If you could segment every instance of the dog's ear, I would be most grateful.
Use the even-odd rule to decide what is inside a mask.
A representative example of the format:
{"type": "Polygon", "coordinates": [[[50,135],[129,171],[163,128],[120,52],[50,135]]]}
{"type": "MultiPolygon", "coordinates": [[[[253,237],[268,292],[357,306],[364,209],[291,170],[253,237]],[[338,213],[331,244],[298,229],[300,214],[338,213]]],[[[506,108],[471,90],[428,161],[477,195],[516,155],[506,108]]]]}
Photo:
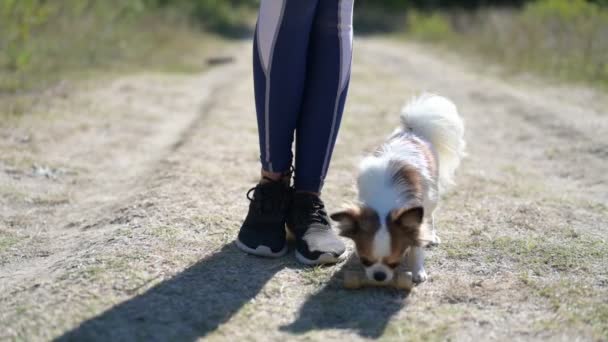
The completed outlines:
{"type": "Polygon", "coordinates": [[[427,239],[425,238],[426,234],[423,232],[422,225],[424,215],[424,211],[423,207],[415,207],[411,208],[406,208],[395,210],[391,213],[392,226],[398,230],[400,234],[410,241],[410,243],[416,246],[423,246],[428,243],[427,239]]]}
{"type": "Polygon", "coordinates": [[[413,207],[413,208],[397,210],[394,214],[394,220],[402,226],[408,228],[416,228],[421,225],[422,221],[423,221],[424,211],[423,207],[413,207]]]}
{"type": "Polygon", "coordinates": [[[358,207],[350,207],[331,214],[330,218],[338,223],[338,227],[341,236],[348,237],[352,237],[356,233],[359,228],[358,220],[360,215],[360,211],[358,207]]]}

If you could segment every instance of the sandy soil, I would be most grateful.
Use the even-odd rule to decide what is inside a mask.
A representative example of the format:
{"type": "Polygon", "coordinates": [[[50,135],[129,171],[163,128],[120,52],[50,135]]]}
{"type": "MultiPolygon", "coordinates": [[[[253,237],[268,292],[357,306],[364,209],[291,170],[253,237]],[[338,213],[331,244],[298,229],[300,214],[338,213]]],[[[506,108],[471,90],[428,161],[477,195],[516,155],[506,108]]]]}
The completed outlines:
{"type": "Polygon", "coordinates": [[[236,59],[198,75],[141,74],[115,79],[56,87],[36,96],[26,115],[0,123],[0,340],[239,340],[351,340],[380,338],[386,340],[608,340],[608,109],[607,95],[578,86],[554,86],[529,78],[503,80],[477,65],[420,45],[375,39],[357,39],[349,100],[324,195],[330,211],[354,198],[353,171],[361,155],[381,142],[398,122],[398,110],[408,98],[426,89],[453,98],[466,122],[469,154],[458,174],[456,187],[445,197],[437,217],[442,245],[430,250],[427,267],[431,279],[410,293],[384,289],[344,290],[340,283],[345,262],[333,267],[310,268],[299,265],[291,253],[278,261],[244,255],[232,244],[248,204],[245,195],[258,175],[258,152],[248,43],[237,43],[231,53],[236,59]]]}

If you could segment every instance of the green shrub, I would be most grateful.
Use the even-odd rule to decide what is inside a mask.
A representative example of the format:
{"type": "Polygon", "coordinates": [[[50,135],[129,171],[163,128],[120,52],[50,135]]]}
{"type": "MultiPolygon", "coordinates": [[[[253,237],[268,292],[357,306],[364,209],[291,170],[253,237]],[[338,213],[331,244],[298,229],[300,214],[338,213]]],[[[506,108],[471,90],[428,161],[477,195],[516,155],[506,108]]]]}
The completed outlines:
{"type": "Polygon", "coordinates": [[[448,39],[452,33],[452,29],[449,20],[443,15],[437,12],[431,13],[425,13],[414,10],[408,12],[407,21],[407,26],[409,31],[414,37],[422,39],[434,41],[448,39]]]}
{"type": "Polygon", "coordinates": [[[196,21],[203,25],[205,29],[220,33],[229,37],[241,37],[250,33],[252,25],[246,19],[251,16],[247,15],[258,2],[250,0],[199,0],[197,1],[192,1],[193,5],[193,15],[196,21]]]}
{"type": "MultiPolygon", "coordinates": [[[[178,48],[194,50],[201,37],[193,37],[205,31],[211,31],[227,35],[245,31],[251,24],[250,8],[258,3],[254,0],[42,0],[0,0],[0,93],[14,92],[35,87],[43,87],[63,77],[67,73],[127,65],[138,67],[164,64],[169,65],[192,54],[179,53],[178,48]],[[195,29],[202,26],[203,30],[195,29]]],[[[199,58],[195,63],[202,66],[199,58]]]]}
{"type": "Polygon", "coordinates": [[[126,33],[126,28],[132,26],[145,10],[144,0],[108,0],[104,1],[86,0],[68,0],[56,1],[34,0],[0,0],[0,92],[22,89],[33,77],[42,80],[50,73],[64,69],[84,67],[97,64],[104,59],[115,57],[128,49],[119,46],[125,37],[119,37],[118,32],[126,33]]]}
{"type": "Polygon", "coordinates": [[[588,79],[603,82],[608,82],[608,10],[596,4],[582,0],[544,0],[528,4],[519,18],[522,24],[534,33],[527,36],[527,47],[538,51],[531,56],[534,63],[542,65],[549,70],[554,70],[566,76],[579,79],[588,79]],[[549,64],[545,63],[549,56],[549,64]]]}
{"type": "Polygon", "coordinates": [[[441,40],[466,51],[474,51],[518,70],[534,70],[559,78],[583,81],[608,86],[608,8],[597,3],[583,0],[540,0],[528,2],[522,9],[497,9],[488,8],[466,13],[453,11],[450,15],[433,13],[424,15],[414,11],[408,17],[408,26],[410,34],[414,37],[430,41],[437,41],[441,40]]]}
{"type": "Polygon", "coordinates": [[[585,18],[592,18],[600,9],[599,5],[583,0],[543,0],[526,4],[524,11],[524,16],[527,16],[533,19],[554,20],[579,20],[585,18]]]}
{"type": "Polygon", "coordinates": [[[0,5],[0,29],[2,33],[0,44],[4,52],[1,60],[5,67],[12,71],[18,71],[27,67],[32,56],[32,52],[25,48],[26,44],[31,38],[32,30],[46,22],[53,12],[52,6],[45,5],[38,0],[4,0],[0,5]]]}

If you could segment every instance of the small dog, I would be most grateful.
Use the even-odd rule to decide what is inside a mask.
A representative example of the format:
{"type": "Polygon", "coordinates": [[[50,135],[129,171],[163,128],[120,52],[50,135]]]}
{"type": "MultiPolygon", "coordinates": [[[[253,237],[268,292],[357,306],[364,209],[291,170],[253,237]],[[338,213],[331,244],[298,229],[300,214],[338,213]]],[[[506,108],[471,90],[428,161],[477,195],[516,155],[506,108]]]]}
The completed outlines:
{"type": "Polygon", "coordinates": [[[340,234],[354,241],[358,255],[368,278],[380,282],[388,282],[392,280],[395,271],[407,254],[407,265],[416,283],[424,282],[428,277],[424,268],[424,246],[430,243],[439,243],[433,220],[433,213],[438,204],[439,196],[446,187],[452,184],[453,175],[465,152],[464,125],[454,104],[446,98],[432,94],[423,94],[413,100],[402,109],[401,124],[374,153],[366,157],[360,162],[357,179],[358,203],[332,214],[331,218],[338,223],[340,234]]]}

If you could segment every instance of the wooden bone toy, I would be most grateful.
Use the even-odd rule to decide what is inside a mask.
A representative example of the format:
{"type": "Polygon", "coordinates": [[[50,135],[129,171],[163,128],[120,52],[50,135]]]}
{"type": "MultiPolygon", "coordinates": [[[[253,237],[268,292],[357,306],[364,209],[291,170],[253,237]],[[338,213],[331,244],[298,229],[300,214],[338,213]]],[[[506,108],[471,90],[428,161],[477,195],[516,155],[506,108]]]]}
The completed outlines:
{"type": "Polygon", "coordinates": [[[383,286],[394,287],[399,289],[410,290],[413,288],[414,284],[412,280],[412,275],[408,272],[400,272],[396,273],[391,282],[383,283],[368,279],[363,272],[349,271],[345,271],[344,276],[344,287],[350,289],[356,289],[367,286],[383,286]]]}

